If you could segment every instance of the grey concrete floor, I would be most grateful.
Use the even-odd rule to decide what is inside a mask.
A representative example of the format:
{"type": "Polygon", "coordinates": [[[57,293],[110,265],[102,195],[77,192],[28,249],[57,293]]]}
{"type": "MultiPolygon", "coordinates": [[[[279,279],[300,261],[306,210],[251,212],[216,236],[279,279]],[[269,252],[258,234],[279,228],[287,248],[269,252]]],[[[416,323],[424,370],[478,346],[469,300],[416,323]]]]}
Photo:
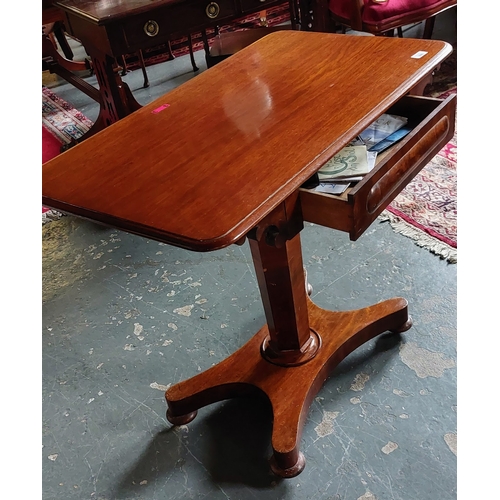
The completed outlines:
{"type": "MultiPolygon", "coordinates": [[[[271,413],[266,400],[237,399],[214,404],[200,410],[196,419],[186,426],[174,427],[165,419],[164,389],[213,365],[241,346],[265,323],[263,309],[247,244],[204,254],[186,251],[105,227],[69,215],[43,226],[42,410],[43,428],[42,467],[44,500],[61,499],[203,499],[445,500],[457,498],[457,356],[456,317],[457,268],[393,231],[388,224],[376,221],[357,242],[350,242],[346,234],[308,223],[302,233],[303,257],[314,292],[311,298],[320,306],[336,310],[356,309],[399,295],[408,299],[414,326],[399,337],[380,336],[348,356],[325,383],[311,405],[300,445],[306,459],[306,469],[296,478],[283,480],[269,473],[271,413]]],[[[188,56],[148,68],[151,88],[143,89],[140,69],[124,77],[142,105],[194,76],[188,56]]],[[[98,108],[84,95],[60,80],[49,84],[53,91],[95,120],[98,108]]],[[[204,71],[203,52],[197,52],[196,60],[204,71]]]]}

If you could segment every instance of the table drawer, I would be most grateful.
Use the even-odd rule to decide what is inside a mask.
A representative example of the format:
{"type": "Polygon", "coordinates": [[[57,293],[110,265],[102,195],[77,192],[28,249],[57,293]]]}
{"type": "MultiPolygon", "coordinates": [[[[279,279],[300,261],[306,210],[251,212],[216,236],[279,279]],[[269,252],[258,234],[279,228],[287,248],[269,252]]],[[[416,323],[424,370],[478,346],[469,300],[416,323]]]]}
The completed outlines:
{"type": "Polygon", "coordinates": [[[301,188],[300,197],[304,220],[350,233],[350,240],[356,240],[427,163],[447,144],[454,134],[455,127],[456,95],[443,100],[407,95],[390,108],[386,112],[408,117],[409,123],[413,128],[408,136],[378,156],[376,166],[364,179],[339,196],[320,193],[301,188]]]}
{"type": "Polygon", "coordinates": [[[170,5],[164,8],[156,9],[124,22],[120,27],[128,50],[132,51],[156,46],[169,40],[171,35],[191,33],[196,30],[220,24],[220,20],[232,18],[236,15],[236,8],[233,0],[195,0],[188,2],[180,2],[175,5],[170,5]]]}

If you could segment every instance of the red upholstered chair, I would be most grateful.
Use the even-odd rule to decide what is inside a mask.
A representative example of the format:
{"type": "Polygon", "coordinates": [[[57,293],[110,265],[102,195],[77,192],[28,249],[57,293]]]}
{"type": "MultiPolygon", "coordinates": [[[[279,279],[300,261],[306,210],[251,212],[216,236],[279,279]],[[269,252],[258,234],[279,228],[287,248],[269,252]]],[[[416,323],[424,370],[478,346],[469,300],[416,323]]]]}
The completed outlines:
{"type": "Polygon", "coordinates": [[[344,26],[349,27],[353,30],[379,35],[393,36],[395,29],[402,37],[402,27],[420,22],[425,22],[423,38],[430,39],[433,31],[435,16],[445,10],[456,6],[458,0],[328,0],[328,7],[331,20],[344,26]]]}

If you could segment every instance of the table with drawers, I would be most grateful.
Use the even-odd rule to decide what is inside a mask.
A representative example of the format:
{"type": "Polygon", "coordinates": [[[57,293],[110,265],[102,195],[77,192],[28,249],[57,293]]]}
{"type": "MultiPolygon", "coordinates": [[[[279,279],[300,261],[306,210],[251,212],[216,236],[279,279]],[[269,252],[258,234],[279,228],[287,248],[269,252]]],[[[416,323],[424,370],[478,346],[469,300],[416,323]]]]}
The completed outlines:
{"type": "MultiPolygon", "coordinates": [[[[187,35],[225,24],[253,13],[259,12],[284,3],[286,0],[136,0],[124,2],[120,0],[56,0],[52,2],[64,13],[66,31],[80,41],[91,59],[99,88],[100,113],[91,132],[86,137],[140,108],[139,104],[132,94],[127,84],[121,80],[119,61],[122,56],[168,43],[174,35],[187,35]]],[[[289,0],[291,18],[296,19],[296,0],[289,0]]],[[[83,80],[79,88],[86,91],[83,80]]],[[[91,97],[96,98],[93,91],[91,97]]],[[[75,78],[71,77],[74,84],[75,78]]]]}
{"type": "Polygon", "coordinates": [[[195,417],[198,409],[217,401],[240,396],[266,395],[272,406],[273,420],[271,469],[281,477],[294,477],[302,471],[306,461],[299,448],[310,402],[337,364],[358,346],[384,332],[403,332],[411,326],[407,300],[400,297],[382,301],[358,310],[337,311],[320,308],[310,298],[302,260],[300,234],[305,220],[343,231],[355,241],[394,198],[451,138],[455,127],[456,96],[441,100],[408,95],[411,90],[451,53],[451,45],[441,41],[376,37],[360,37],[289,30],[272,33],[43,165],[42,203],[49,207],[182,248],[203,252],[249,242],[267,322],[241,349],[208,370],[172,385],[166,392],[168,420],[175,425],[186,424],[195,417]],[[413,131],[382,155],[373,170],[341,196],[323,194],[301,187],[331,157],[386,111],[407,116],[413,131]]]}

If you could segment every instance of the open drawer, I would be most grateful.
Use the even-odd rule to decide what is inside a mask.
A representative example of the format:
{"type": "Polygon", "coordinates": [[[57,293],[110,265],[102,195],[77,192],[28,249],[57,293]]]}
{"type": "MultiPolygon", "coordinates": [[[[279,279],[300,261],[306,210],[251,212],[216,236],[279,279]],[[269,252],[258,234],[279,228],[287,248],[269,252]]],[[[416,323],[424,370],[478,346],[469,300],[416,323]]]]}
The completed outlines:
{"type": "Polygon", "coordinates": [[[409,95],[404,97],[385,112],[408,117],[412,131],[403,139],[387,150],[378,155],[375,167],[362,180],[339,196],[321,193],[301,188],[300,197],[304,220],[349,233],[351,240],[356,240],[415,176],[447,143],[453,136],[455,128],[456,94],[444,100],[409,95]]]}

